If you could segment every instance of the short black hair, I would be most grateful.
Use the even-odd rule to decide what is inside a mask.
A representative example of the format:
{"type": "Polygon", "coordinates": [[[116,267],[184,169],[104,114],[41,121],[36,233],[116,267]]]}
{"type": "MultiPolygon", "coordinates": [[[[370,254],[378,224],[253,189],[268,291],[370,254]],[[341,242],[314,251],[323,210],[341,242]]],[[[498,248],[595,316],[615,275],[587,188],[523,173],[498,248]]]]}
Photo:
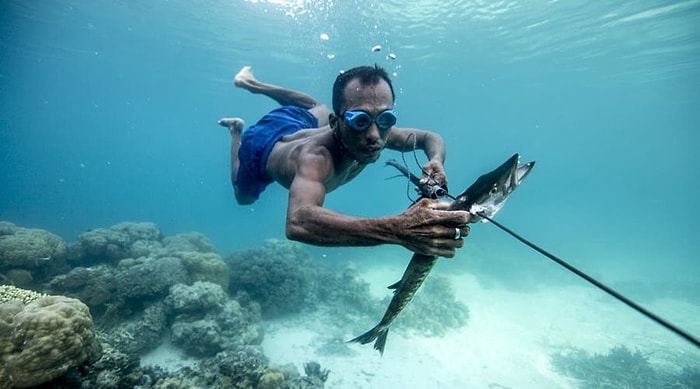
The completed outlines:
{"type": "Polygon", "coordinates": [[[392,96],[392,103],[395,99],[395,95],[392,83],[386,70],[376,64],[373,67],[369,66],[360,66],[341,72],[336,79],[333,86],[333,93],[332,98],[333,110],[336,115],[340,115],[340,108],[344,102],[344,91],[347,84],[352,80],[357,78],[362,85],[375,85],[381,80],[386,81],[390,88],[392,96]]]}

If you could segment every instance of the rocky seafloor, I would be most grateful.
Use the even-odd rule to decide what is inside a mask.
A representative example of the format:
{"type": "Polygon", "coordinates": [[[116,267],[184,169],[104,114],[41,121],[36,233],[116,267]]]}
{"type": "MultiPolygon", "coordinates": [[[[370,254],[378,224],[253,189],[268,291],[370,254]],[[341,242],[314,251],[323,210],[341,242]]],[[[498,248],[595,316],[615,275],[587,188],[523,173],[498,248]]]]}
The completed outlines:
{"type": "MultiPolygon", "coordinates": [[[[204,235],[195,232],[164,236],[156,224],[127,222],[86,232],[70,243],[46,230],[21,227],[8,222],[0,222],[0,389],[17,387],[90,388],[323,388],[329,373],[316,361],[300,361],[304,371],[300,372],[294,365],[276,366],[270,364],[261,347],[266,320],[312,311],[317,312],[335,322],[352,323],[361,316],[371,323],[379,318],[387,302],[370,296],[368,284],[361,280],[352,266],[335,267],[313,261],[301,245],[286,241],[272,240],[259,247],[222,256],[204,235]],[[142,363],[142,357],[166,343],[170,344],[195,362],[176,369],[142,363]]],[[[407,310],[400,320],[404,327],[435,335],[465,325],[468,317],[468,308],[456,301],[448,283],[436,275],[413,302],[419,315],[407,310]]],[[[334,347],[342,349],[342,344],[332,339],[334,347]]]]}

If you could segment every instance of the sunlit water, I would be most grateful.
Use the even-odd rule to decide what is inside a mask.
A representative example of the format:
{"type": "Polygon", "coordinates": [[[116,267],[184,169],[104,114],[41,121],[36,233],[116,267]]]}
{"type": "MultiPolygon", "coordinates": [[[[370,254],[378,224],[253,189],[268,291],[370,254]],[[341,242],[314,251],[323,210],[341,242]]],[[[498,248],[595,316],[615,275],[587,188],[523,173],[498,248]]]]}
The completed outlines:
{"type": "MultiPolygon", "coordinates": [[[[168,234],[198,230],[211,238],[222,253],[258,245],[268,238],[284,238],[285,191],[272,185],[254,206],[236,206],[228,179],[228,136],[215,122],[222,116],[241,116],[250,123],[275,106],[273,101],[235,89],[230,79],[244,65],[252,65],[259,79],[302,90],[330,103],[331,85],[338,71],[355,65],[379,63],[394,76],[400,125],[438,130],[448,143],[447,169],[453,194],[516,152],[538,164],[498,217],[500,221],[604,281],[617,283],[634,298],[642,292],[629,286],[641,280],[660,294],[674,294],[699,304],[700,198],[696,157],[700,141],[700,32],[700,1],[510,1],[138,1],[99,1],[4,1],[0,7],[0,218],[22,226],[50,229],[70,241],[85,230],[126,221],[153,221],[168,234]]],[[[527,277],[537,283],[583,283],[489,224],[474,226],[466,248],[443,268],[467,271],[475,267],[507,284],[527,277]]],[[[328,196],[326,206],[345,213],[370,216],[397,214],[409,204],[403,180],[386,180],[395,174],[378,163],[349,185],[328,196]]],[[[318,258],[381,260],[372,249],[310,248],[318,258]]],[[[397,264],[397,278],[404,264],[397,264]]]]}

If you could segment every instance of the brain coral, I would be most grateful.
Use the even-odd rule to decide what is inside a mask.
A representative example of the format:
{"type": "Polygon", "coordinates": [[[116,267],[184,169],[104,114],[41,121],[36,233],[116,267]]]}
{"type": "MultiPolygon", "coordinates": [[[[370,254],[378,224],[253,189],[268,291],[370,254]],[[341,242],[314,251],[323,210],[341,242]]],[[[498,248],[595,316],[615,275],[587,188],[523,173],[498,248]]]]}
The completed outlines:
{"type": "Polygon", "coordinates": [[[64,374],[70,367],[78,366],[98,356],[100,352],[100,346],[95,336],[92,319],[87,307],[78,300],[61,296],[43,296],[25,305],[19,300],[11,300],[0,304],[0,374],[0,388],[13,387],[28,387],[49,381],[64,374]]]}

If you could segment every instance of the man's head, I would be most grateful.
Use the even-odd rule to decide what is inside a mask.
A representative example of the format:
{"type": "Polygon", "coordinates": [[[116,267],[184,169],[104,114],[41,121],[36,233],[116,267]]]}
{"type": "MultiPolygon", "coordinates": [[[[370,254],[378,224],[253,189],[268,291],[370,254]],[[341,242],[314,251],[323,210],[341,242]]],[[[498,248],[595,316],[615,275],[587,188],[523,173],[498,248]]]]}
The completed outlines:
{"type": "Polygon", "coordinates": [[[357,78],[362,85],[375,85],[382,80],[387,83],[391,92],[392,100],[392,104],[395,99],[395,95],[392,83],[386,71],[381,67],[375,64],[375,67],[365,66],[361,66],[350,69],[339,74],[334,83],[332,98],[333,112],[339,117],[345,101],[344,91],[347,85],[353,79],[357,78]]]}
{"type": "Polygon", "coordinates": [[[341,144],[345,154],[364,164],[376,161],[379,157],[391,130],[396,121],[396,117],[393,108],[395,96],[391,82],[385,70],[375,65],[374,67],[363,66],[351,69],[338,76],[333,88],[333,111],[329,121],[334,130],[335,137],[341,144]]]}

